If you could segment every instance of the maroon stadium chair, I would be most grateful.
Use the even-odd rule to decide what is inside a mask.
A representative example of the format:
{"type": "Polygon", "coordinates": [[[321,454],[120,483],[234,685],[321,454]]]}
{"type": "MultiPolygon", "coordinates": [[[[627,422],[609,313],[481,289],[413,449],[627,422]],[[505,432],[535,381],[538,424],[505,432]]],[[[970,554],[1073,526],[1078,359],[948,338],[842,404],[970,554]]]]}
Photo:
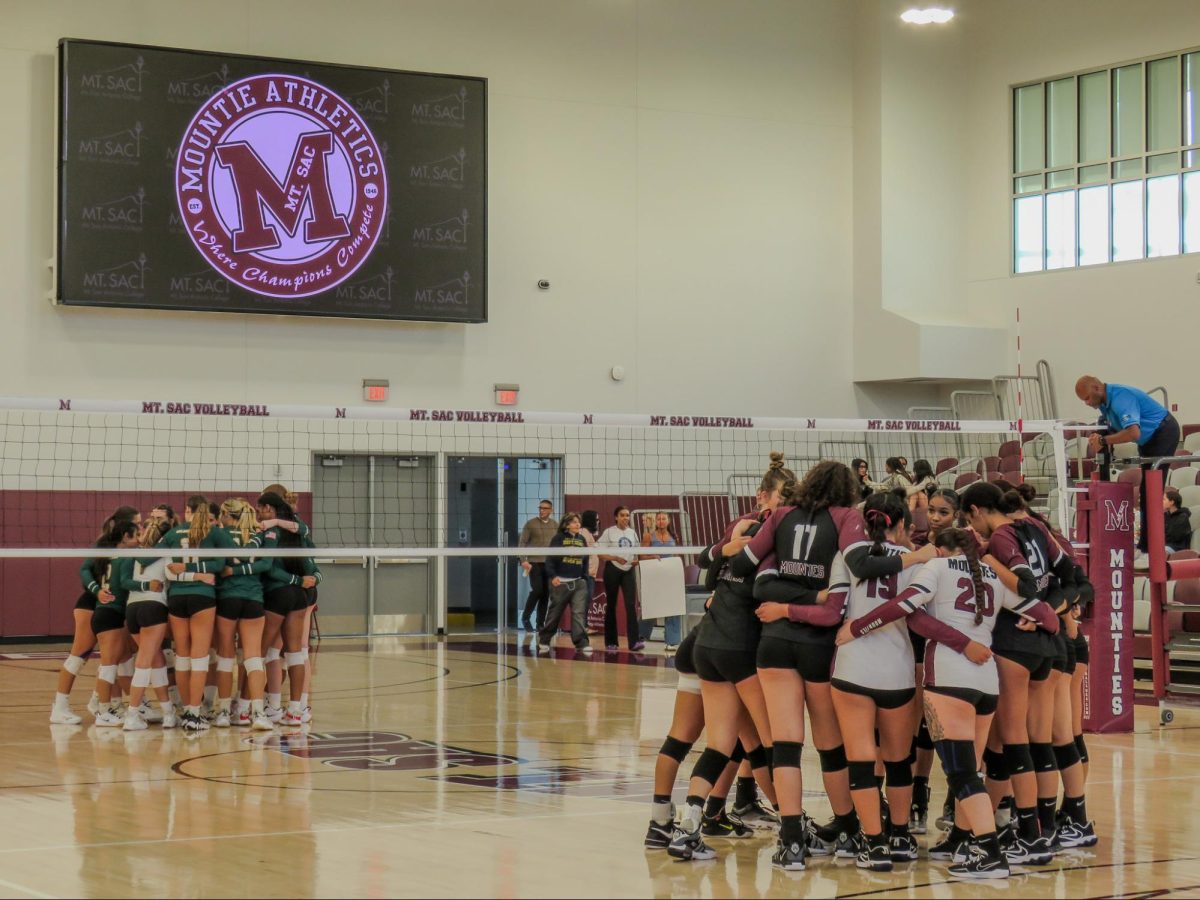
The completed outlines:
{"type": "Polygon", "coordinates": [[[948,470],[953,468],[959,464],[959,460],[956,458],[944,458],[939,459],[935,467],[935,476],[939,475],[948,470]]]}
{"type": "Polygon", "coordinates": [[[701,578],[701,567],[697,565],[693,564],[684,567],[685,585],[697,585],[702,583],[701,578]]]}
{"type": "Polygon", "coordinates": [[[929,523],[928,522],[928,516],[926,508],[921,507],[916,509],[912,510],[913,526],[915,532],[920,533],[924,533],[928,532],[929,523]]]}
{"type": "Polygon", "coordinates": [[[1016,456],[1020,454],[1021,444],[1018,440],[1010,440],[1002,443],[997,452],[1001,458],[1012,456],[1016,456]]]}
{"type": "Polygon", "coordinates": [[[1001,458],[998,456],[987,456],[983,458],[984,466],[987,472],[999,472],[1001,467],[1001,458]]]}
{"type": "Polygon", "coordinates": [[[959,475],[955,480],[954,487],[956,491],[960,490],[973,483],[981,480],[980,475],[974,472],[968,472],[959,475]]]}

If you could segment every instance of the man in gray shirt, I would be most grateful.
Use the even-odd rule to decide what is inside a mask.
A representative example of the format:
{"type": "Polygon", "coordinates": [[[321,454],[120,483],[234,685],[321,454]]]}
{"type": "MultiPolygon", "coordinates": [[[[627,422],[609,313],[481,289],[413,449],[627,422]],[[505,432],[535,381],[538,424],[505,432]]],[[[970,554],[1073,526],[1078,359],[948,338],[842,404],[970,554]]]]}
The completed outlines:
{"type": "MultiPolygon", "coordinates": [[[[549,587],[545,569],[545,556],[530,556],[521,557],[521,567],[530,580],[530,590],[522,616],[522,628],[529,632],[536,627],[530,618],[536,606],[537,614],[537,628],[544,627],[549,595],[549,587]]],[[[558,522],[552,517],[553,507],[551,501],[543,499],[539,504],[538,517],[532,518],[524,525],[518,543],[519,547],[543,548],[548,546],[558,529],[558,522]]]]}

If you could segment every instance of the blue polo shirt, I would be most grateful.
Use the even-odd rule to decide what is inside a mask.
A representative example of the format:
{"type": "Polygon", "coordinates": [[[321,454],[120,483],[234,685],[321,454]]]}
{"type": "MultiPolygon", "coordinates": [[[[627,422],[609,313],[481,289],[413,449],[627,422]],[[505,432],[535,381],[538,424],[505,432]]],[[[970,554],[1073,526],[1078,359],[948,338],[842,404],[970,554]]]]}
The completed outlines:
{"type": "Polygon", "coordinates": [[[1113,432],[1122,430],[1137,423],[1140,430],[1138,444],[1143,445],[1149,441],[1159,426],[1169,414],[1168,410],[1143,391],[1131,386],[1110,383],[1106,385],[1106,400],[1099,408],[1103,420],[1113,432]]]}

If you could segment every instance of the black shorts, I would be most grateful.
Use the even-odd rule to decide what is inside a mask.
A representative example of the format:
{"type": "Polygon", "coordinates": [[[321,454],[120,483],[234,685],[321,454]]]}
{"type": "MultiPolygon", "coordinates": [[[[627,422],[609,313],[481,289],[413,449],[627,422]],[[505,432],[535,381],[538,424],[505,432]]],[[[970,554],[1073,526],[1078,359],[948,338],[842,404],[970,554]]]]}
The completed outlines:
{"type": "Polygon", "coordinates": [[[1075,653],[1077,665],[1088,665],[1090,660],[1090,654],[1088,642],[1081,629],[1075,640],[1075,653]]]}
{"type": "Polygon", "coordinates": [[[758,674],[755,653],[750,651],[727,650],[710,648],[701,645],[696,647],[693,656],[697,674],[702,681],[736,684],[758,674]]]}
{"type": "Polygon", "coordinates": [[[910,630],[909,633],[910,642],[912,646],[914,656],[914,660],[917,666],[922,666],[925,656],[926,638],[910,630]]]}
{"type": "Polygon", "coordinates": [[[104,632],[125,627],[125,614],[123,608],[114,608],[110,605],[99,604],[92,614],[91,626],[94,634],[100,634],[104,632]]]}
{"type": "Polygon", "coordinates": [[[200,594],[178,594],[172,595],[168,593],[168,611],[170,616],[181,618],[189,618],[194,615],[216,607],[216,597],[200,594]]]}
{"type": "MultiPolygon", "coordinates": [[[[1059,632],[1053,636],[1056,648],[1056,652],[1055,656],[1051,658],[1052,670],[1065,674],[1068,670],[1069,657],[1066,637],[1060,628],[1059,632]]],[[[1070,669],[1073,670],[1073,664],[1070,669]]]]}
{"type": "Polygon", "coordinates": [[[817,683],[826,683],[830,681],[835,646],[815,643],[798,642],[772,636],[764,635],[760,641],[757,651],[756,662],[759,669],[781,668],[794,670],[806,681],[817,683]]]}
{"type": "Polygon", "coordinates": [[[977,715],[990,715],[996,712],[998,700],[998,695],[985,693],[974,689],[949,686],[927,686],[925,688],[926,693],[940,694],[962,700],[973,706],[977,715]]]}
{"type": "Polygon", "coordinates": [[[272,590],[266,593],[264,599],[264,606],[266,611],[281,616],[285,616],[293,612],[306,610],[308,604],[306,591],[297,585],[286,585],[272,590]]]}
{"type": "Polygon", "coordinates": [[[76,610],[94,611],[97,607],[98,603],[98,599],[94,593],[84,591],[77,600],[74,606],[76,610]]]}
{"type": "Polygon", "coordinates": [[[168,610],[165,604],[154,601],[140,601],[127,606],[125,617],[126,625],[131,634],[138,635],[143,628],[168,623],[168,610]]]}
{"type": "Polygon", "coordinates": [[[831,681],[832,687],[846,693],[867,697],[873,700],[878,708],[889,710],[900,708],[910,702],[915,696],[915,688],[910,688],[895,690],[875,689],[858,685],[834,677],[831,681]]]}
{"type": "Polygon", "coordinates": [[[217,597],[217,613],[219,617],[229,620],[248,620],[262,618],[264,614],[264,603],[250,598],[238,597],[217,597]]]}
{"type": "MultiPolygon", "coordinates": [[[[318,597],[317,592],[317,587],[304,589],[306,597],[306,607],[310,608],[316,606],[318,597]]],[[[589,579],[589,584],[591,583],[591,579],[589,579]]],[[[591,596],[591,592],[589,592],[589,597],[591,596]]]]}
{"type": "Polygon", "coordinates": [[[694,650],[700,628],[696,626],[682,640],[674,656],[674,663],[676,671],[681,674],[692,675],[697,674],[694,658],[694,650]]]}
{"type": "Polygon", "coordinates": [[[1029,680],[1036,682],[1044,681],[1048,678],[1053,666],[1054,657],[1020,651],[1000,650],[993,647],[994,655],[1017,663],[1029,670],[1029,680]]]}

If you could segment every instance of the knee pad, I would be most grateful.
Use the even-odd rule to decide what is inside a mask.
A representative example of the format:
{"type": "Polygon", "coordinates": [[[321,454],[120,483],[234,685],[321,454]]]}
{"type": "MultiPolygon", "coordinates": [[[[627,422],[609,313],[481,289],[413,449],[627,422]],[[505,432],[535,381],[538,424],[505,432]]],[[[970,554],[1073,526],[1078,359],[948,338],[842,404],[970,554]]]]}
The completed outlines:
{"type": "MultiPolygon", "coordinates": [[[[687,742],[668,736],[659,751],[659,754],[666,756],[681,764],[693,746],[692,742],[687,742]]],[[[250,670],[248,663],[246,671],[250,670]]]]}
{"type": "Polygon", "coordinates": [[[932,750],[934,747],[925,719],[922,718],[915,740],[917,749],[932,750]]]}
{"type": "Polygon", "coordinates": [[[1089,758],[1084,736],[1081,734],[1074,737],[1074,742],[1079,752],[1080,761],[1085,764],[1089,763],[1089,758]]]}
{"type": "Polygon", "coordinates": [[[912,766],[908,759],[896,761],[884,761],[887,787],[898,788],[911,787],[913,783],[912,766]]]}
{"type": "Polygon", "coordinates": [[[677,691],[694,694],[699,694],[701,690],[699,677],[695,675],[681,673],[678,677],[677,686],[677,691]]]}
{"type": "Polygon", "coordinates": [[[150,687],[167,687],[169,682],[166,666],[158,668],[151,669],[151,674],[150,687]]]}
{"type": "Polygon", "coordinates": [[[852,760],[848,762],[849,778],[849,786],[851,791],[865,790],[875,788],[876,784],[874,772],[875,764],[873,760],[865,761],[852,760]]]}
{"type": "Polygon", "coordinates": [[[709,747],[703,751],[692,772],[692,776],[700,778],[712,785],[716,784],[729,761],[729,756],[709,747]]]}
{"type": "Polygon", "coordinates": [[[136,670],[134,657],[130,657],[129,659],[118,664],[117,669],[118,676],[123,677],[132,677],[135,673],[136,670]]]}
{"type": "Polygon", "coordinates": [[[207,655],[205,656],[191,658],[191,671],[195,672],[200,671],[207,672],[209,667],[210,658],[207,655]]]}
{"type": "Polygon", "coordinates": [[[975,745],[971,740],[942,740],[934,743],[944,768],[951,794],[960,801],[965,800],[971,796],[984,792],[983,782],[976,769],[975,745]]]}
{"type": "Polygon", "coordinates": [[[86,660],[82,657],[73,655],[69,655],[63,663],[63,668],[73,676],[77,676],[83,668],[86,660]]]}
{"type": "Polygon", "coordinates": [[[272,647],[267,649],[265,656],[265,662],[268,664],[281,658],[281,652],[278,648],[272,647]]]}
{"type": "Polygon", "coordinates": [[[738,740],[733,751],[730,755],[730,762],[740,765],[740,764],[746,757],[746,753],[740,740],[738,740]]]}
{"type": "Polygon", "coordinates": [[[823,773],[831,773],[838,772],[846,768],[848,764],[843,745],[838,746],[827,750],[818,749],[821,769],[823,773]]]}
{"type": "Polygon", "coordinates": [[[800,764],[803,746],[803,742],[794,742],[776,741],[772,749],[772,765],[774,769],[787,767],[792,768],[799,768],[800,764]]]}
{"type": "Polygon", "coordinates": [[[284,654],[284,661],[285,667],[290,668],[304,665],[304,657],[302,653],[298,652],[288,652],[284,654]]]}
{"type": "Polygon", "coordinates": [[[263,657],[251,657],[253,658],[246,659],[243,664],[247,673],[264,671],[265,667],[263,657]]]}
{"type": "Polygon", "coordinates": [[[964,801],[975,795],[984,793],[985,789],[982,780],[977,771],[958,771],[947,773],[947,780],[950,793],[959,801],[964,801]]]}
{"type": "Polygon", "coordinates": [[[152,671],[148,668],[136,668],[132,676],[131,686],[145,688],[151,686],[152,671]]]}
{"type": "Polygon", "coordinates": [[[1082,761],[1076,744],[1074,742],[1063,745],[1053,746],[1053,752],[1057,768],[1061,771],[1079,763],[1082,761]]]}
{"type": "Polygon", "coordinates": [[[175,659],[175,665],[174,667],[177,673],[182,672],[189,672],[191,669],[191,658],[184,656],[177,656],[175,659]]]}
{"type": "Polygon", "coordinates": [[[167,668],[176,668],[176,655],[174,650],[168,647],[163,647],[162,652],[167,668]]]}
{"type": "Polygon", "coordinates": [[[232,657],[218,657],[216,663],[216,670],[219,672],[232,672],[235,666],[236,659],[232,657]]]}
{"type": "Polygon", "coordinates": [[[750,752],[746,754],[752,769],[760,769],[769,767],[770,763],[770,759],[769,748],[761,745],[750,752]]]}
{"type": "Polygon", "coordinates": [[[1010,776],[1004,753],[1000,751],[994,751],[989,748],[984,750],[983,756],[984,766],[988,779],[997,782],[1003,782],[1009,780],[1010,776]]]}
{"type": "Polygon", "coordinates": [[[112,684],[116,683],[118,665],[101,665],[98,670],[97,679],[112,684]]]}
{"type": "Polygon", "coordinates": [[[1004,758],[1011,776],[1018,775],[1034,771],[1034,764],[1029,743],[1022,744],[1005,744],[1003,750],[1004,758]]]}
{"type": "Polygon", "coordinates": [[[1029,745],[1030,752],[1034,766],[1034,771],[1040,773],[1056,771],[1055,751],[1051,743],[1036,742],[1029,745]]]}

